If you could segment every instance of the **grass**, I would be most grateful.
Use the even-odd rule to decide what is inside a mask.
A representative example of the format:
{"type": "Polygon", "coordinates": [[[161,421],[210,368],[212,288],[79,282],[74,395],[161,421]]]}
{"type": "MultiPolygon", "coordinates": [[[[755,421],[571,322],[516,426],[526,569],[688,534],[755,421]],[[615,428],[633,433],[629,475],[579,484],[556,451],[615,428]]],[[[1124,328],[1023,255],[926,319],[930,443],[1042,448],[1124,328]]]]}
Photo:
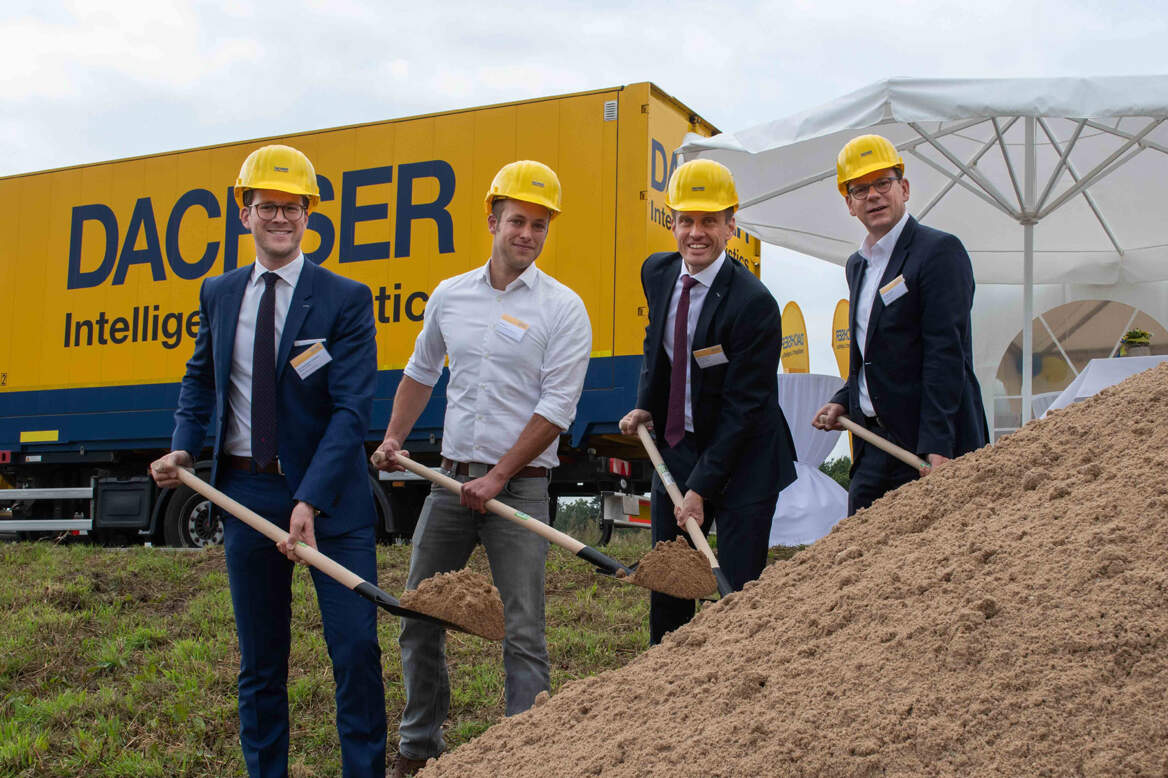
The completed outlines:
{"type": "MultiPolygon", "coordinates": [[[[21,778],[32,776],[218,776],[244,774],[239,748],[235,688],[239,660],[222,548],[197,553],[145,548],[117,549],[43,543],[0,544],[0,775],[21,778]]],[[[623,666],[648,648],[646,590],[597,575],[577,558],[553,546],[547,564],[547,630],[553,692],[566,682],[623,666]]],[[[307,570],[298,567],[294,580],[289,696],[292,721],[290,770],[297,777],[340,775],[333,683],[314,593],[307,570]]],[[[453,631],[446,642],[453,694],[445,738],[452,748],[476,736],[504,715],[501,645],[453,631]]],[[[397,643],[398,620],[381,612],[379,630],[392,754],[404,699],[397,643]]],[[[399,595],[408,572],[409,546],[378,547],[380,587],[399,595]]],[[[649,550],[647,532],[619,531],[604,553],[631,564],[649,550]]],[[[490,575],[481,548],[472,557],[471,568],[490,575]]],[[[771,549],[771,560],[788,559],[797,549],[771,549]]]]}
{"type": "MultiPolygon", "coordinates": [[[[145,548],[116,549],[43,543],[0,544],[0,776],[217,776],[242,774],[235,692],[238,656],[222,548],[194,553],[145,548]]],[[[566,682],[624,665],[647,648],[647,591],[598,576],[572,555],[553,547],[547,566],[547,627],[553,692],[566,682]]],[[[290,765],[293,776],[340,775],[332,676],[308,571],[299,568],[294,578],[293,645],[288,683],[292,726],[290,765]]],[[[503,715],[501,645],[460,633],[447,636],[453,698],[445,736],[451,748],[481,733],[503,715]]],[[[403,700],[396,620],[382,612],[379,624],[392,753],[403,700]]],[[[400,594],[407,573],[409,546],[379,547],[379,581],[385,591],[400,594]]],[[[648,550],[648,533],[632,532],[605,548],[607,554],[632,563],[648,550]]],[[[481,548],[472,558],[471,568],[490,574],[481,548]]]]}

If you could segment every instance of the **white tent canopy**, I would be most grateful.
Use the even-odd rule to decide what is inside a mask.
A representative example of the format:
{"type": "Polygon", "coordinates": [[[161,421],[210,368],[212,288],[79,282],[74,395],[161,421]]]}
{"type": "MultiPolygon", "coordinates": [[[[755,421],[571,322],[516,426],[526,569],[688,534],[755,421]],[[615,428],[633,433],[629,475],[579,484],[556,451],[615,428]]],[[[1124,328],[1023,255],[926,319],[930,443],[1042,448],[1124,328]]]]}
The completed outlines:
{"type": "MultiPolygon", "coordinates": [[[[843,265],[863,237],[862,226],[848,214],[835,183],[835,158],[840,148],[853,137],[870,131],[886,136],[901,150],[911,188],[910,212],[922,222],[960,236],[969,251],[977,283],[1022,285],[1022,313],[1014,321],[1022,328],[1024,365],[1032,358],[1031,328],[1035,284],[1130,289],[1152,282],[1168,281],[1168,224],[1163,207],[1168,168],[1168,76],[1037,79],[893,79],[880,82],[812,110],[741,131],[706,138],[690,135],[681,151],[686,158],[701,156],[721,161],[733,170],[740,197],[739,225],[768,242],[843,265]]],[[[1029,417],[1030,371],[1023,371],[1023,422],[1029,417]]],[[[987,375],[978,374],[985,392],[987,375]]]]}

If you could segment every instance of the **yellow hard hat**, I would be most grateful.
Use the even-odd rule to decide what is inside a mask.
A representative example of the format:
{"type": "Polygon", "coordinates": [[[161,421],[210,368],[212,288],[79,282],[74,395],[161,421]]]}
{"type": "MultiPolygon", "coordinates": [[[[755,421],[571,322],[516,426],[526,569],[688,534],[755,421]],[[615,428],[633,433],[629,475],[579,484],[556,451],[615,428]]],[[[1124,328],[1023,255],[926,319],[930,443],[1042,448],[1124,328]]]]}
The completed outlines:
{"type": "Polygon", "coordinates": [[[848,182],[882,169],[896,168],[902,178],[904,173],[904,161],[891,142],[879,135],[871,134],[857,137],[847,143],[837,156],[837,186],[842,196],[848,196],[848,182]]]}
{"type": "Polygon", "coordinates": [[[695,159],[687,162],[678,167],[669,180],[666,197],[666,204],[675,211],[719,212],[738,205],[738,197],[732,175],[729,169],[718,162],[708,159],[695,159]]]}
{"type": "Polygon", "coordinates": [[[268,145],[254,151],[244,160],[234,190],[235,199],[240,208],[244,208],[243,193],[250,189],[269,189],[308,197],[308,211],[313,210],[319,202],[319,190],[314,167],[306,155],[294,148],[283,145],[268,145]]]}
{"type": "Polygon", "coordinates": [[[499,170],[492,181],[485,199],[485,212],[491,215],[493,203],[497,199],[515,199],[549,208],[551,219],[561,212],[561,185],[556,173],[549,167],[541,162],[530,160],[520,160],[506,165],[499,170]]]}

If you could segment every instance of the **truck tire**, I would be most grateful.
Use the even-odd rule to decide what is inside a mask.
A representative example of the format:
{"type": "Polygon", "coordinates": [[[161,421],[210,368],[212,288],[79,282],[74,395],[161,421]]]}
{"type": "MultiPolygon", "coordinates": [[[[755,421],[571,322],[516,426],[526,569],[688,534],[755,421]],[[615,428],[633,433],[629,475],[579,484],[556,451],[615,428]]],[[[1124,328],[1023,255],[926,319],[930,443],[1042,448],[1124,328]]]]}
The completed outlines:
{"type": "Polygon", "coordinates": [[[215,512],[211,510],[211,503],[188,487],[184,485],[176,488],[168,503],[164,519],[164,539],[167,546],[179,548],[201,548],[223,544],[223,526],[215,512]]]}

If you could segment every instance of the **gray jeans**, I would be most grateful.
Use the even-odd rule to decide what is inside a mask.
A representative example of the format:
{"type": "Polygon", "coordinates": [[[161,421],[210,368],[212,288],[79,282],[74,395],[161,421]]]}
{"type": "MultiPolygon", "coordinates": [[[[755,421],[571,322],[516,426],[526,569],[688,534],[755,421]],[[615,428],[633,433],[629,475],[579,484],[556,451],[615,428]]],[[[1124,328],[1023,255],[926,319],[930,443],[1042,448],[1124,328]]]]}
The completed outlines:
{"type": "MultiPolygon", "coordinates": [[[[545,630],[545,566],[549,543],[545,539],[511,521],[490,513],[480,514],[462,506],[457,495],[435,484],[426,500],[414,534],[407,589],[412,589],[431,575],[463,569],[478,541],[486,549],[494,584],[498,588],[504,605],[505,636],[503,647],[505,678],[505,711],[508,716],[530,709],[538,692],[550,689],[545,630]]],[[[449,711],[450,687],[445,657],[445,630],[429,623],[404,617],[399,638],[406,702],[399,730],[399,751],[408,758],[423,759],[437,756],[446,749],[441,729],[449,711]]],[[[526,478],[511,480],[496,499],[545,523],[549,520],[547,478],[526,478]]],[[[465,483],[470,477],[457,477],[465,483]]]]}

